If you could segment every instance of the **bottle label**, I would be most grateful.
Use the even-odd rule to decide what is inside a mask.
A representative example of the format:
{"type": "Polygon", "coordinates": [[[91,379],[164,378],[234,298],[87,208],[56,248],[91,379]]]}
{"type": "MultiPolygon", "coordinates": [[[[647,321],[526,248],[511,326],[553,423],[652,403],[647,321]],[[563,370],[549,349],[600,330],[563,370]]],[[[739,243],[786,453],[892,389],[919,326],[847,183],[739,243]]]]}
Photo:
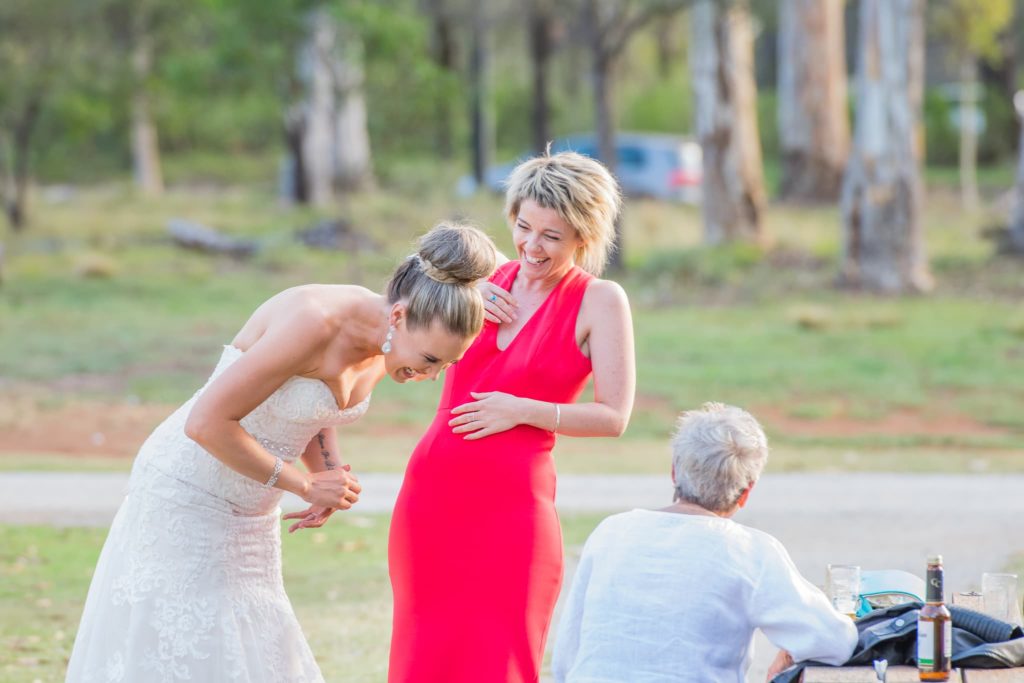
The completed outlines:
{"type": "Polygon", "coordinates": [[[920,670],[931,671],[946,671],[951,657],[952,647],[952,637],[951,622],[947,620],[940,621],[918,621],[917,638],[918,664],[920,670]],[[940,638],[942,643],[942,650],[936,654],[936,643],[940,638]],[[937,654],[940,659],[935,660],[937,654]]]}
{"type": "Polygon", "coordinates": [[[917,631],[917,641],[918,665],[921,670],[933,670],[935,665],[934,657],[935,631],[936,623],[929,621],[919,621],[917,631]]]}

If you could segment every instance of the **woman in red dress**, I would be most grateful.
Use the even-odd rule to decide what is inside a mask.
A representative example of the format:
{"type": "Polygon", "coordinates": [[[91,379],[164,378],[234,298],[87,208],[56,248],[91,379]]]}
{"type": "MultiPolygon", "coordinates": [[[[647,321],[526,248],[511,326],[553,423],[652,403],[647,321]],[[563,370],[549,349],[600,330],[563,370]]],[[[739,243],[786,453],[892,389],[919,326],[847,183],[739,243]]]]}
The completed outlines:
{"type": "Polygon", "coordinates": [[[388,683],[493,683],[538,681],[549,624],[562,581],[562,538],[555,506],[555,469],[551,454],[557,434],[576,436],[619,436],[625,429],[631,412],[636,382],[631,317],[625,293],[615,282],[597,279],[611,247],[621,198],[615,180],[600,163],[572,152],[529,159],[513,171],[505,203],[518,259],[503,264],[481,288],[488,314],[484,330],[460,361],[448,370],[436,418],[412,454],[390,527],[389,564],[394,596],[394,620],[388,683]],[[594,400],[575,403],[593,374],[594,400]]]}

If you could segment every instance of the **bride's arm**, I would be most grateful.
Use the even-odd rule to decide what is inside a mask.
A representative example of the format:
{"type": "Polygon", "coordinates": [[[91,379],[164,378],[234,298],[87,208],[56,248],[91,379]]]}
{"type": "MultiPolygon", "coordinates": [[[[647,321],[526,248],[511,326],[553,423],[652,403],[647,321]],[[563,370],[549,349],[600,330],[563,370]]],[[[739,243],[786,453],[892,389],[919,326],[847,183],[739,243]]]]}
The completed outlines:
{"type": "MultiPolygon", "coordinates": [[[[301,457],[308,470],[312,472],[328,471],[343,467],[347,472],[349,468],[341,463],[336,429],[332,427],[326,427],[319,432],[311,439],[301,457]]],[[[299,520],[288,528],[289,533],[308,528],[320,528],[334,512],[334,508],[314,505],[304,510],[283,515],[283,520],[299,520]]],[[[358,481],[355,475],[350,475],[354,481],[358,481]]]]}
{"type": "MultiPolygon", "coordinates": [[[[231,469],[260,483],[270,480],[279,461],[242,428],[240,421],[292,376],[312,371],[332,333],[326,318],[316,310],[298,309],[275,321],[249,349],[209,385],[194,405],[185,425],[185,434],[231,469]]],[[[295,493],[310,503],[347,509],[357,499],[358,485],[350,487],[350,476],[341,469],[309,475],[292,465],[284,463],[274,487],[295,493]]]]}
{"type": "Polygon", "coordinates": [[[339,449],[336,429],[332,427],[326,427],[319,432],[311,439],[301,457],[302,461],[310,472],[319,472],[337,469],[342,466],[339,449]]]}

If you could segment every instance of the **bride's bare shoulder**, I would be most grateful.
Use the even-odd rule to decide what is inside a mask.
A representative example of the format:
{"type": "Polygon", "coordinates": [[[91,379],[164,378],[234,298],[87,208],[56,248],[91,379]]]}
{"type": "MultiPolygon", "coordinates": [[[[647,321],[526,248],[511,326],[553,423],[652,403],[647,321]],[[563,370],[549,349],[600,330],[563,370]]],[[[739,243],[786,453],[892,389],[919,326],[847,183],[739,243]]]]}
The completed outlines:
{"type": "Polygon", "coordinates": [[[265,301],[255,310],[234,339],[233,344],[244,350],[251,346],[270,330],[285,327],[294,333],[303,335],[310,341],[329,338],[336,333],[339,321],[344,319],[346,310],[373,293],[364,288],[350,285],[324,285],[313,284],[297,286],[281,291],[265,301]]]}

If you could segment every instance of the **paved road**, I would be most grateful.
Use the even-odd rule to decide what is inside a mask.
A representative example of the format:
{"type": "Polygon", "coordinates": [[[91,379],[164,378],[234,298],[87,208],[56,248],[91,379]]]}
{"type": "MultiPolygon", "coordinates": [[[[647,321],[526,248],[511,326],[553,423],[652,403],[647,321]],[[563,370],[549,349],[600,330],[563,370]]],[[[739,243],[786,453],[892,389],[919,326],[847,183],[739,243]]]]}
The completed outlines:
{"type": "MultiPolygon", "coordinates": [[[[826,563],[856,563],[866,568],[895,568],[923,574],[926,554],[939,551],[944,555],[948,586],[957,591],[979,586],[981,572],[1003,568],[1013,553],[1024,550],[1020,532],[1024,511],[1024,475],[924,475],[863,473],[765,474],[753,493],[749,507],[738,515],[736,520],[772,533],[787,547],[801,572],[815,583],[823,583],[826,563]]],[[[107,525],[125,491],[127,476],[119,473],[0,473],[0,522],[66,525],[107,525]]],[[[663,476],[562,476],[559,481],[558,506],[564,512],[609,512],[639,507],[661,507],[669,501],[670,482],[663,476]]],[[[358,507],[366,513],[389,511],[400,486],[400,475],[362,474],[364,493],[358,507]]],[[[761,682],[775,649],[759,638],[754,665],[747,680],[761,682]]],[[[292,496],[284,501],[283,508],[298,509],[302,502],[292,496]]]]}

